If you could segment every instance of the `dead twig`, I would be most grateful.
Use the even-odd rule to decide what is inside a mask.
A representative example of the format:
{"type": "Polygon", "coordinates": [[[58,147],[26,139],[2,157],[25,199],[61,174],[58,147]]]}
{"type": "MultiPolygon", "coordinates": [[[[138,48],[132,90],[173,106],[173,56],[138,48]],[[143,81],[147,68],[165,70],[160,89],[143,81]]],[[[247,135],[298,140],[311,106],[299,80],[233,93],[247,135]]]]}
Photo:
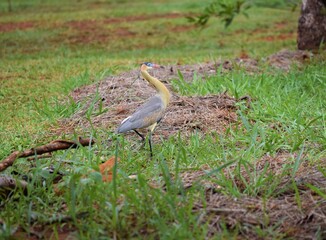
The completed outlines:
{"type": "Polygon", "coordinates": [[[16,151],[11,154],[6,158],[2,161],[0,163],[0,172],[3,171],[13,164],[16,159],[18,158],[22,158],[31,156],[36,155],[41,155],[45,153],[49,153],[55,151],[67,149],[72,148],[76,148],[79,146],[88,146],[94,144],[94,140],[86,139],[79,138],[78,141],[60,140],[56,140],[44,145],[34,148],[29,149],[22,152],[16,151]]]}
{"type": "Polygon", "coordinates": [[[15,189],[20,188],[23,190],[24,194],[28,193],[27,192],[27,182],[23,180],[17,180],[9,176],[5,175],[0,175],[0,196],[2,197],[6,197],[10,195],[15,189]]]}
{"type": "Polygon", "coordinates": [[[37,156],[28,157],[27,160],[30,161],[37,160],[38,159],[51,158],[52,157],[52,153],[50,152],[51,153],[44,154],[40,156],[37,155],[37,156]]]}

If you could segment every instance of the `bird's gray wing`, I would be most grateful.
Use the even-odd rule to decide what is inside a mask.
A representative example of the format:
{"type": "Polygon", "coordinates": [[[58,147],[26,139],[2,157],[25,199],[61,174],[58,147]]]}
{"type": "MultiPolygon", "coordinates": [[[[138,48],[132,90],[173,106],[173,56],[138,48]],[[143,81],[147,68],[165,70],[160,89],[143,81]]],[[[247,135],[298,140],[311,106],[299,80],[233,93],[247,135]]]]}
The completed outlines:
{"type": "Polygon", "coordinates": [[[164,105],[160,97],[155,95],[142,105],[130,116],[123,120],[121,124],[118,128],[117,131],[118,133],[122,133],[130,130],[148,127],[157,122],[161,119],[164,113],[164,105]]]}

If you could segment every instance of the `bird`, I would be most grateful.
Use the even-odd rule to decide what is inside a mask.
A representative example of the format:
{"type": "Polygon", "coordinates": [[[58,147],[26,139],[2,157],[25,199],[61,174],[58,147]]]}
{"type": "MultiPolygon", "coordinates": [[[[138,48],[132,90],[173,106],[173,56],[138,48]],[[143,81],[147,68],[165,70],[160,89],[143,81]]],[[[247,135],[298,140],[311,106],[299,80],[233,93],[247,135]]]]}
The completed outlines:
{"type": "Polygon", "coordinates": [[[150,85],[156,89],[157,93],[153,96],[149,98],[146,102],[136,109],[134,113],[123,120],[115,132],[120,133],[124,133],[132,130],[141,137],[142,141],[145,141],[145,137],[136,130],[145,128],[149,129],[149,136],[148,138],[150,150],[150,155],[152,159],[153,154],[152,145],[152,134],[154,130],[157,125],[162,119],[164,115],[166,109],[170,101],[171,94],[165,85],[159,80],[150,75],[148,72],[149,69],[158,68],[165,68],[157,64],[147,62],[142,63],[140,68],[140,72],[144,79],[148,81],[150,85]]]}

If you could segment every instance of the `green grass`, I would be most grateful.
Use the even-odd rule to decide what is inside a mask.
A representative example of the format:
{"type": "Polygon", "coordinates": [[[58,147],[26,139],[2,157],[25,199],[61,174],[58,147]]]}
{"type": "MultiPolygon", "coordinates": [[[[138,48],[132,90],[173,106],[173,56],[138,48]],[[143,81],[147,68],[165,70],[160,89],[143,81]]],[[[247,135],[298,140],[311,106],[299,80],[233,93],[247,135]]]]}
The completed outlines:
{"type": "MultiPolygon", "coordinates": [[[[0,23],[14,24],[12,31],[5,31],[0,38],[1,52],[0,76],[1,82],[0,98],[1,122],[0,128],[5,130],[0,133],[1,139],[8,139],[9,144],[16,134],[14,128],[21,134],[32,135],[36,134],[41,141],[40,134],[50,123],[46,121],[39,125],[40,117],[35,110],[35,105],[43,106],[49,108],[46,104],[51,102],[52,97],[60,98],[71,90],[78,86],[96,81],[107,74],[113,74],[136,66],[144,60],[163,63],[191,63],[237,56],[244,51],[253,57],[264,56],[284,47],[294,48],[295,36],[288,39],[271,42],[264,42],[259,38],[275,34],[275,23],[285,21],[285,28],[277,30],[280,34],[284,32],[295,32],[297,13],[292,13],[287,10],[263,9],[252,9],[251,20],[240,16],[229,29],[225,30],[222,23],[214,18],[204,30],[193,29],[183,16],[169,19],[165,17],[140,21],[124,21],[119,12],[128,6],[127,16],[143,16],[143,12],[152,16],[156,14],[174,13],[187,14],[198,11],[203,7],[195,1],[180,3],[169,1],[152,4],[146,4],[141,1],[132,4],[126,3],[106,3],[95,5],[90,1],[69,4],[55,5],[60,8],[72,8],[73,11],[56,10],[51,1],[32,1],[28,4],[15,1],[14,12],[10,13],[4,12],[0,19],[0,23]],[[26,21],[34,23],[30,28],[20,29],[18,24],[26,21]],[[114,24],[105,24],[104,19],[118,18],[118,22],[114,24]],[[84,22],[75,29],[71,26],[71,20],[84,22]],[[74,84],[69,84],[70,79],[78,79],[74,84]],[[252,31],[259,31],[253,38],[252,31]],[[269,24],[261,24],[268,19],[269,24]],[[175,29],[182,30],[177,35],[175,29]],[[124,36],[130,32],[135,35],[124,36]],[[108,13],[102,10],[108,8],[108,13]],[[84,14],[87,7],[88,13],[84,14]],[[14,133],[8,135],[8,131],[14,133]],[[84,42],[86,37],[88,42],[84,42]]],[[[11,149],[7,147],[0,150],[0,157],[6,156],[11,149]]],[[[36,142],[29,139],[24,147],[36,142]]],[[[6,3],[2,1],[2,9],[6,9],[6,3]]]]}
{"type": "MultiPolygon", "coordinates": [[[[87,178],[82,178],[85,172],[89,172],[101,162],[101,158],[115,154],[116,148],[115,144],[108,149],[106,145],[98,144],[92,147],[57,153],[51,161],[46,160],[36,161],[36,166],[30,168],[23,159],[11,169],[23,174],[33,175],[34,186],[30,188],[27,196],[19,198],[19,201],[8,201],[3,207],[3,220],[10,226],[20,225],[27,229],[36,224],[41,224],[54,216],[61,215],[77,216],[81,213],[88,212],[86,216],[81,219],[77,217],[72,223],[78,230],[78,238],[99,238],[116,234],[120,238],[142,237],[144,236],[174,239],[204,238],[208,226],[199,224],[197,215],[192,214],[193,202],[203,194],[203,189],[195,188],[185,191],[179,181],[172,181],[172,177],[188,169],[197,169],[206,164],[212,169],[211,174],[216,178],[215,182],[222,187],[223,194],[239,197],[243,195],[273,197],[280,194],[279,186],[283,177],[290,172],[294,173],[302,162],[302,151],[307,155],[304,159],[310,165],[320,165],[325,154],[325,124],[324,113],[325,101],[323,97],[326,74],[321,63],[308,65],[303,71],[294,70],[287,74],[282,73],[249,75],[241,71],[212,77],[205,81],[197,80],[191,83],[186,83],[179,79],[173,83],[176,89],[182,86],[181,93],[202,95],[221,92],[228,90],[230,94],[239,95],[249,94],[254,100],[250,109],[246,109],[245,104],[240,104],[238,114],[241,119],[237,125],[229,128],[225,133],[202,136],[194,133],[188,140],[177,136],[172,136],[161,144],[154,144],[155,159],[149,162],[147,149],[135,150],[122,136],[118,150],[122,161],[117,165],[118,177],[112,184],[104,184],[97,173],[89,174],[87,178]],[[297,158],[289,159],[287,164],[283,166],[284,175],[276,176],[271,173],[251,171],[251,166],[265,154],[275,155],[279,150],[297,154],[297,158]],[[47,175],[43,168],[52,164],[58,171],[65,171],[67,175],[60,185],[65,195],[59,196],[54,194],[52,176],[47,175]],[[162,193],[161,189],[154,189],[149,186],[149,180],[166,186],[166,192],[162,193]],[[242,178],[238,171],[239,167],[244,167],[249,175],[249,180],[242,178]],[[231,164],[238,167],[228,170],[231,177],[227,177],[221,170],[231,164]],[[137,174],[138,180],[131,180],[126,176],[137,174]],[[242,180],[240,185],[235,184],[236,179],[242,180]],[[277,124],[278,128],[271,128],[271,124],[277,124]],[[28,220],[37,216],[37,221],[28,220]],[[43,182],[38,179],[44,177],[43,182]]],[[[100,142],[104,142],[108,136],[105,129],[93,129],[90,134],[100,142]]],[[[257,232],[263,236],[270,236],[277,232],[261,229],[257,232]]],[[[226,236],[237,234],[237,231],[227,232],[226,236]]],[[[318,189],[313,190],[323,196],[323,191],[318,189]]],[[[293,188],[297,193],[297,187],[293,184],[293,188]]],[[[300,206],[300,197],[297,202],[300,206]]]]}
{"type": "MultiPolygon", "coordinates": [[[[55,153],[51,159],[29,162],[24,159],[17,160],[5,173],[27,175],[32,179],[27,196],[18,193],[9,199],[2,199],[0,209],[0,238],[8,238],[18,225],[28,232],[52,219],[57,219],[61,216],[69,216],[73,219],[67,224],[78,239],[107,239],[107,236],[121,238],[204,239],[209,227],[200,223],[199,216],[192,212],[194,203],[200,200],[204,203],[204,189],[197,187],[185,191],[178,178],[180,172],[208,166],[223,194],[234,197],[249,196],[276,197],[285,189],[278,189],[283,177],[296,172],[304,160],[309,166],[324,166],[325,152],[325,101],[324,96],[326,79],[325,60],[312,62],[301,69],[293,68],[289,73],[279,72],[265,66],[263,73],[249,74],[242,70],[216,75],[203,80],[196,77],[191,83],[183,81],[182,76],[172,82],[174,90],[183,95],[202,95],[226,92],[237,98],[247,94],[253,99],[249,109],[244,103],[238,103],[238,123],[230,125],[224,133],[194,134],[185,140],[179,134],[154,145],[155,158],[149,162],[147,145],[143,150],[138,143],[132,145],[122,136],[118,137],[119,143],[107,147],[107,139],[117,139],[108,129],[93,128],[84,136],[95,138],[97,142],[95,146],[55,153]],[[266,155],[276,155],[281,151],[297,154],[284,165],[281,176],[275,176],[270,173],[252,171],[257,161],[266,155]],[[110,184],[103,183],[99,174],[92,171],[105,159],[117,153],[121,159],[116,169],[118,177],[110,184]],[[56,194],[52,182],[54,177],[43,169],[50,166],[66,175],[58,187],[64,194],[56,194]],[[165,185],[166,191],[151,187],[149,182],[165,185]],[[250,177],[246,180],[240,173],[242,167],[250,177]],[[131,180],[127,176],[137,174],[137,180],[131,180]]],[[[198,1],[160,1],[149,4],[145,1],[135,1],[131,4],[126,1],[82,1],[59,1],[13,1],[13,12],[9,13],[5,1],[0,3],[0,30],[3,23],[33,22],[33,27],[5,32],[0,34],[0,137],[1,141],[0,160],[7,156],[14,150],[21,150],[43,144],[57,138],[53,133],[57,126],[57,120],[70,116],[86,103],[75,103],[72,99],[65,101],[70,91],[78,87],[99,81],[103,78],[138,66],[139,62],[152,61],[162,64],[184,64],[237,57],[244,51],[254,58],[262,58],[283,48],[295,49],[295,35],[298,12],[293,13],[286,9],[252,8],[249,12],[250,18],[238,17],[229,29],[225,30],[223,24],[216,19],[212,19],[207,27],[201,31],[191,28],[184,17],[172,18],[157,18],[138,21],[120,21],[124,17],[163,14],[174,12],[184,14],[200,11],[203,7],[198,1]],[[69,27],[70,21],[83,21],[84,28],[76,29],[69,27]],[[279,36],[283,34],[290,37],[273,41],[264,41],[267,36],[279,36]],[[118,18],[116,24],[103,24],[104,19],[118,18]],[[108,34],[101,40],[101,32],[108,34]],[[277,27],[280,22],[284,23],[284,27],[277,27]],[[83,40],[92,35],[87,43],[83,40]],[[175,29],[183,30],[177,34],[175,29]]],[[[226,227],[217,238],[235,238],[241,231],[240,227],[231,231],[226,227]]],[[[271,227],[257,230],[259,236],[281,236],[271,227]]],[[[55,221],[47,226],[53,230],[54,238],[58,227],[65,224],[55,221]]],[[[320,196],[325,196],[324,191],[311,184],[310,188],[320,196]]],[[[292,189],[297,195],[297,205],[302,206],[297,186],[293,184],[292,189]]],[[[60,136],[72,139],[78,136],[60,136]]]]}
{"type": "MultiPolygon", "coordinates": [[[[250,75],[244,72],[229,74],[221,74],[215,77],[211,77],[206,80],[199,78],[190,83],[185,82],[182,78],[173,82],[176,90],[185,95],[204,95],[212,93],[220,93],[226,91],[237,98],[245,95],[249,95],[254,99],[249,112],[243,106],[238,112],[245,128],[248,132],[253,131],[261,136],[274,137],[277,139],[261,139],[267,147],[264,152],[274,152],[280,149],[286,149],[292,151],[298,150],[302,144],[306,141],[312,144],[316,144],[322,148],[325,140],[324,123],[324,113],[325,103],[324,96],[326,71],[321,69],[321,64],[309,65],[303,72],[294,70],[289,73],[284,73],[280,72],[272,75],[267,73],[250,75]],[[269,129],[272,124],[277,125],[277,131],[274,135],[275,130],[269,129]]],[[[257,141],[255,137],[253,140],[257,141]]]]}

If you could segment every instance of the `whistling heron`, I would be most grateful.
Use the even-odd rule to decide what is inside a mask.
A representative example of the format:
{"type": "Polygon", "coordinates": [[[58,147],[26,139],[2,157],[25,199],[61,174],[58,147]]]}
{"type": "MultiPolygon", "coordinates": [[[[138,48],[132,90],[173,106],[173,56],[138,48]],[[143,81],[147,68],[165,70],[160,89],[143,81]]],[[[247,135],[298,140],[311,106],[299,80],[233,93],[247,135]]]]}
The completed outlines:
{"type": "Polygon", "coordinates": [[[134,113],[123,120],[117,130],[118,133],[124,133],[131,130],[135,131],[142,139],[144,142],[145,137],[137,131],[137,129],[148,128],[150,131],[148,140],[149,140],[151,158],[153,154],[152,151],[152,144],[151,140],[152,134],[155,128],[162,118],[170,100],[170,93],[166,87],[161,81],[153,77],[146,71],[153,68],[163,68],[162,66],[148,62],[144,62],[141,66],[140,70],[143,77],[146,80],[157,90],[157,94],[153,96],[146,102],[137,109],[134,113]]]}

